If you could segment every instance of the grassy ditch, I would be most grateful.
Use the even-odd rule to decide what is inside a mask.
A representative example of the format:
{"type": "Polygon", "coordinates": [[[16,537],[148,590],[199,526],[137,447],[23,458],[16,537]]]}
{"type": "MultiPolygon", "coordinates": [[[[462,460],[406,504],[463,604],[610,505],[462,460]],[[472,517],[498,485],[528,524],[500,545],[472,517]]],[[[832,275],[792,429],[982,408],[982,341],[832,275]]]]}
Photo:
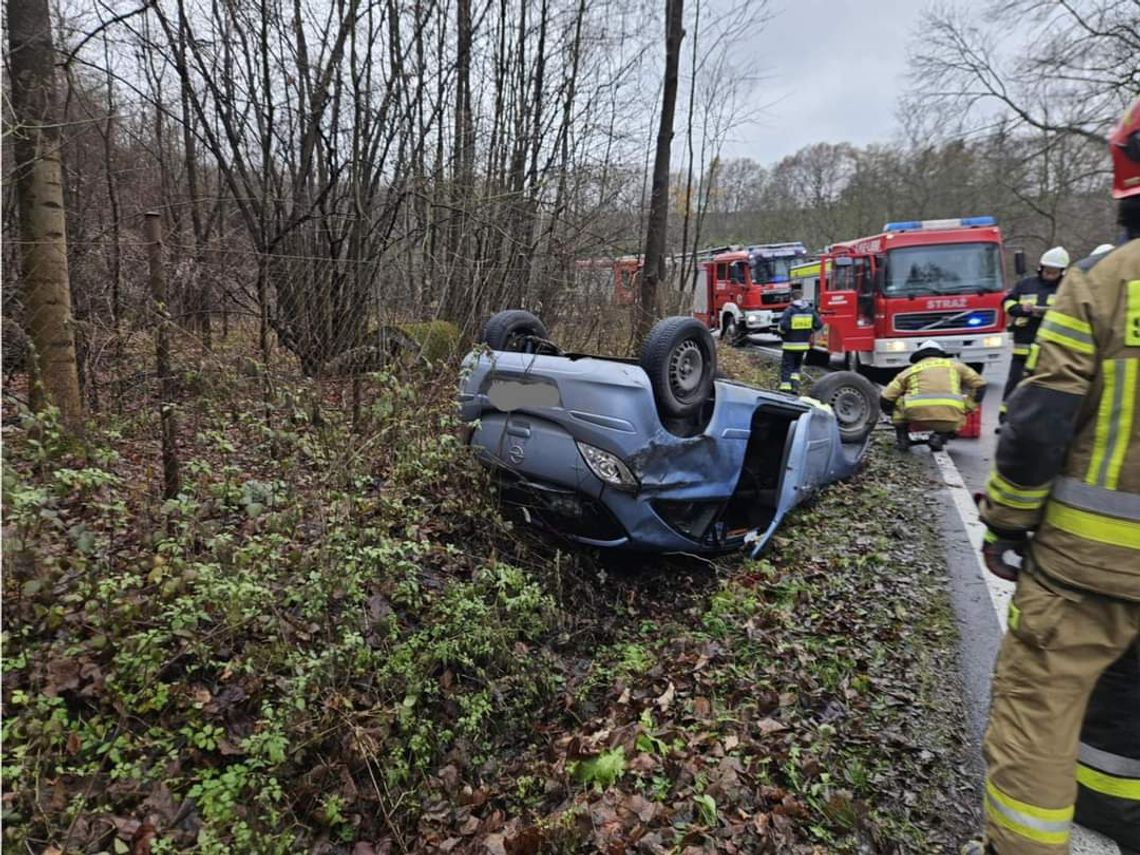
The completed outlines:
{"type": "Polygon", "coordinates": [[[154,415],[142,410],[105,416],[79,440],[65,438],[51,417],[6,410],[4,453],[3,813],[5,843],[37,852],[272,852],[537,851],[936,851],[964,830],[963,718],[954,705],[954,638],[922,468],[876,445],[866,470],[793,516],[763,560],[710,563],[672,559],[637,566],[569,549],[500,518],[488,480],[456,439],[451,375],[373,376],[354,420],[343,409],[301,406],[312,388],[219,370],[184,381],[205,390],[179,407],[184,482],[177,498],[162,501],[154,415]]]}

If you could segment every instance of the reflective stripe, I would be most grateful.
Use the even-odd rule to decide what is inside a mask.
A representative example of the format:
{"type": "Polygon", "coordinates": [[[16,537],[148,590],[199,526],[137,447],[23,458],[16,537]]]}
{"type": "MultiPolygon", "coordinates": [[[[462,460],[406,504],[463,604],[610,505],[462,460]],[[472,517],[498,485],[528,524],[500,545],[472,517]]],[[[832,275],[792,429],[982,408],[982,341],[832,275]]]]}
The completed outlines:
{"type": "Polygon", "coordinates": [[[1140,778],[1140,759],[1126,757],[1098,749],[1086,743],[1080,742],[1078,757],[1081,763],[1091,766],[1106,773],[1127,778],[1140,778]]]}
{"type": "Polygon", "coordinates": [[[1052,494],[1053,498],[1077,509],[1129,520],[1140,521],[1140,495],[1122,491],[1107,489],[1091,485],[1071,477],[1061,477],[1055,483],[1052,494]]]}
{"type": "Polygon", "coordinates": [[[1050,501],[1045,508],[1044,522],[1058,529],[1085,539],[1128,549],[1140,549],[1140,523],[1112,518],[1099,514],[1075,509],[1056,501],[1050,501]]]}
{"type": "Polygon", "coordinates": [[[1045,315],[1041,326],[1057,329],[1063,328],[1074,337],[1090,344],[1094,344],[1091,325],[1080,319],[1051,308],[1045,315]]]}
{"type": "Polygon", "coordinates": [[[784,342],[782,348],[786,351],[804,351],[808,350],[810,346],[808,342],[784,342]]]}
{"type": "Polygon", "coordinates": [[[1099,404],[1095,429],[1093,450],[1088,471],[1085,479],[1087,483],[1115,489],[1123,466],[1125,452],[1131,435],[1136,396],[1139,360],[1133,359],[1115,359],[1102,362],[1104,387],[1099,404]]]}
{"type": "Polygon", "coordinates": [[[953,407],[957,409],[964,410],[965,404],[961,397],[951,397],[946,393],[931,393],[929,394],[919,394],[906,396],[903,400],[904,407],[909,408],[913,406],[946,406],[953,407]]]}
{"type": "Polygon", "coordinates": [[[1040,354],[1040,345],[1036,344],[1031,345],[1025,366],[1027,370],[1031,372],[1035,370],[1040,354]]]}
{"type": "Polygon", "coordinates": [[[1093,791],[1118,798],[1136,801],[1140,801],[1140,780],[1114,776],[1095,770],[1078,762],[1076,774],[1078,783],[1093,791]]]}
{"type": "Polygon", "coordinates": [[[1012,631],[1016,631],[1019,627],[1020,623],[1021,611],[1011,600],[1009,604],[1007,620],[1008,628],[1012,631]]]}
{"type": "Polygon", "coordinates": [[[1140,347],[1140,280],[1134,280],[1127,283],[1125,321],[1125,346],[1140,347]]]}
{"type": "Polygon", "coordinates": [[[1019,301],[1015,298],[1007,298],[1002,304],[1004,310],[1008,313],[1012,307],[1018,305],[1019,301]]]}
{"type": "Polygon", "coordinates": [[[1020,510],[1036,510],[1043,505],[1050,492],[1048,486],[1033,488],[1021,488],[1006,479],[995,470],[991,474],[986,485],[986,497],[998,504],[1020,510]]]}
{"type": "Polygon", "coordinates": [[[1094,354],[1096,350],[1090,325],[1078,319],[1051,309],[1044,317],[1037,333],[1037,339],[1054,342],[1071,350],[1086,354],[1094,354]]]}
{"type": "Polygon", "coordinates": [[[986,814],[993,822],[1029,840],[1048,845],[1063,845],[1068,841],[1072,818],[1074,811],[1073,807],[1058,809],[1041,808],[1015,799],[1003,793],[987,778],[986,785],[986,814]]]}
{"type": "Polygon", "coordinates": [[[798,330],[810,329],[813,325],[813,319],[811,315],[803,314],[799,314],[791,317],[790,322],[791,329],[798,330]]]}
{"type": "Polygon", "coordinates": [[[1014,343],[1012,352],[1014,356],[1028,356],[1032,346],[1025,344],[1020,344],[1014,343]]]}

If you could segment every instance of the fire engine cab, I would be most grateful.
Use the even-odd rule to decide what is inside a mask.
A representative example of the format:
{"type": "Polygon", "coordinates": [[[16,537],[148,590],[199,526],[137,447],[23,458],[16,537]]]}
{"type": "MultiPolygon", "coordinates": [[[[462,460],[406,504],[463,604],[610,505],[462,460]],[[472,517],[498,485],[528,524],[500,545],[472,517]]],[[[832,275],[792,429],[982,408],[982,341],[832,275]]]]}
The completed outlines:
{"type": "Polygon", "coordinates": [[[737,342],[749,334],[774,332],[784,309],[790,303],[790,267],[807,257],[807,250],[801,242],[787,242],[739,247],[723,247],[700,254],[701,278],[695,291],[694,315],[712,329],[720,329],[723,340],[737,342]]]}
{"type": "Polygon", "coordinates": [[[1000,359],[1006,345],[1005,318],[1001,303],[1004,286],[1001,232],[992,216],[887,223],[881,234],[831,245],[816,263],[798,265],[792,272],[792,280],[818,308],[825,327],[812,340],[816,355],[841,357],[847,367],[901,368],[909,364],[909,357],[921,341],[936,337],[948,353],[979,370],[1000,359]]]}

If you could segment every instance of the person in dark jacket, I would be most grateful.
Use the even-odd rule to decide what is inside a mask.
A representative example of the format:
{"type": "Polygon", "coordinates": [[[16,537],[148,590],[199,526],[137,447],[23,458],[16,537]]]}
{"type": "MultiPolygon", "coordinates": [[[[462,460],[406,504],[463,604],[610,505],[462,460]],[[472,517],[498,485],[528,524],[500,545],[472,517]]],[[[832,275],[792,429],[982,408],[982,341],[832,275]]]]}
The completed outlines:
{"type": "Polygon", "coordinates": [[[778,327],[783,341],[779,391],[799,394],[801,380],[801,367],[805,356],[809,348],[812,334],[822,328],[822,322],[814,307],[804,300],[801,291],[797,290],[791,293],[792,300],[788,308],[784,310],[778,327]]]}
{"type": "Polygon", "coordinates": [[[1054,302],[1057,289],[1070,260],[1068,252],[1060,246],[1047,250],[1041,257],[1036,274],[1022,279],[1004,298],[1003,307],[1008,315],[1013,337],[1013,349],[1010,368],[1003,394],[1003,402],[998,419],[1004,424],[1006,408],[1005,401],[1023,378],[1027,359],[1045,313],[1054,302]]]}

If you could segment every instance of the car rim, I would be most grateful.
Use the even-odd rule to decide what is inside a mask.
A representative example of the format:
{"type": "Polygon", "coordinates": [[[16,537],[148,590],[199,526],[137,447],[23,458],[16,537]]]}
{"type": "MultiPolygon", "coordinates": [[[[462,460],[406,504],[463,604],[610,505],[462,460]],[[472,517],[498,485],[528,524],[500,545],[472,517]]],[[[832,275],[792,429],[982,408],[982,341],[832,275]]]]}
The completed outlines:
{"type": "Polygon", "coordinates": [[[839,389],[832,397],[831,405],[840,423],[845,426],[855,425],[864,421],[868,413],[868,407],[865,397],[858,390],[848,387],[839,389]]]}
{"type": "Polygon", "coordinates": [[[690,397],[699,388],[703,374],[704,358],[698,345],[690,339],[683,342],[674,349],[669,362],[669,380],[671,388],[678,399],[684,400],[690,397]]]}

